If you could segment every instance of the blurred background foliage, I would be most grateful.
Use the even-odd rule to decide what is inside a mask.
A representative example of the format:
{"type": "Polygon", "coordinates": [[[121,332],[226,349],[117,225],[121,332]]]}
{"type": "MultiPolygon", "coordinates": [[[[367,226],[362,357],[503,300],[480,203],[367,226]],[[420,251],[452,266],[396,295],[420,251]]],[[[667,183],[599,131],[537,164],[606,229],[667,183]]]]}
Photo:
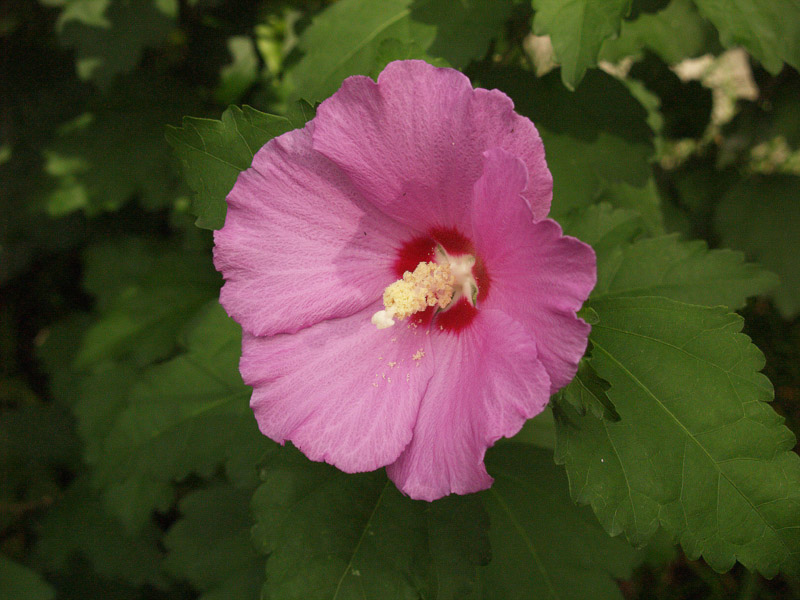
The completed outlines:
{"type": "MultiPolygon", "coordinates": [[[[210,261],[211,233],[194,225],[221,217],[203,213],[203,193],[195,198],[164,133],[186,116],[219,119],[229,103],[287,117],[283,130],[303,124],[318,103],[352,73],[376,74],[394,58],[418,58],[464,70],[478,86],[502,88],[541,131],[555,180],[554,216],[567,223],[577,209],[601,202],[640,213],[642,231],[672,233],[741,251],[782,278],[773,295],[752,300],[744,311],[747,332],[767,355],[766,373],[776,386],[776,408],[796,433],[800,428],[800,82],[797,5],[785,0],[732,0],[728,11],[712,0],[610,0],[587,18],[587,34],[577,34],[555,0],[380,0],[7,0],[0,5],[0,447],[0,598],[214,599],[259,597],[267,574],[290,586],[275,570],[292,560],[281,531],[313,541],[317,499],[285,530],[269,515],[288,500],[276,493],[273,446],[258,434],[247,405],[248,391],[235,377],[240,341],[215,303],[220,281],[210,261]]],[[[738,566],[720,575],[700,560],[688,560],[665,534],[637,553],[610,542],[588,512],[559,515],[563,528],[542,528],[540,536],[555,549],[551,575],[569,583],[564,590],[543,589],[553,597],[790,599],[800,597],[799,582],[780,576],[769,581],[738,566]],[[580,532],[593,551],[610,557],[595,573],[581,562],[580,551],[556,544],[566,531],[580,532]]],[[[524,564],[511,574],[496,570],[492,561],[468,587],[472,597],[501,597],[505,578],[526,577],[524,564]]],[[[525,481],[554,480],[567,494],[563,473],[531,446],[525,481]]],[[[537,445],[552,448],[552,430],[546,423],[531,435],[537,445]]],[[[502,545],[503,523],[491,530],[495,558],[512,551],[502,545]]],[[[459,579],[437,597],[468,597],[459,579]]],[[[359,478],[359,494],[372,495],[381,482],[359,478]]],[[[516,445],[492,455],[498,474],[516,445]]],[[[468,559],[485,565],[485,548],[477,540],[468,559]]],[[[567,498],[542,497],[558,515],[567,498]]],[[[249,119],[247,111],[227,115],[235,124],[249,119]]],[[[497,474],[499,491],[513,484],[497,474]]]]}

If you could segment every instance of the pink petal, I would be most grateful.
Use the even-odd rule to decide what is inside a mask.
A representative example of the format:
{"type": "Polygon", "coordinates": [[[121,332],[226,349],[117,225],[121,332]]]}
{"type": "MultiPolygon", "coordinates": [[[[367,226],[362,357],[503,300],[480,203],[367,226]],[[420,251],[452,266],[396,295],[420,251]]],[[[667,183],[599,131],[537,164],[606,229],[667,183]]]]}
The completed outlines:
{"type": "Polygon", "coordinates": [[[328,320],[293,334],[284,334],[263,338],[245,334],[240,369],[245,383],[254,387],[251,404],[262,433],[280,443],[290,440],[311,460],[328,462],[346,472],[370,471],[393,462],[410,441],[420,402],[432,373],[433,363],[431,359],[414,360],[414,355],[421,351],[430,358],[430,338],[421,330],[402,323],[380,331],[370,321],[371,314],[383,307],[376,303],[369,309],[343,319],[328,320]]]}
{"type": "Polygon", "coordinates": [[[414,235],[409,229],[391,220],[362,199],[343,173],[330,161],[311,149],[312,124],[304,129],[293,131],[272,140],[256,154],[251,168],[241,173],[228,198],[228,210],[225,226],[215,233],[214,263],[226,281],[219,300],[227,312],[249,332],[258,335],[293,332],[323,320],[351,315],[380,298],[386,285],[396,279],[393,267],[399,245],[414,235]]]}
{"type": "Polygon", "coordinates": [[[451,493],[466,494],[488,488],[493,483],[483,464],[484,451],[499,438],[516,434],[525,421],[543,410],[549,399],[550,382],[544,368],[537,358],[535,343],[521,326],[500,311],[480,310],[471,324],[458,334],[440,333],[434,328],[431,336],[435,369],[422,402],[412,441],[398,459],[387,468],[387,473],[399,489],[413,498],[431,501],[451,493]]]}
{"type": "Polygon", "coordinates": [[[491,281],[491,288],[480,309],[499,309],[521,323],[535,340],[539,356],[551,380],[551,393],[571,382],[586,348],[590,326],[575,316],[596,283],[596,259],[591,247],[577,239],[565,236],[557,223],[548,219],[536,222],[521,195],[525,185],[525,166],[521,161],[499,148],[486,153],[486,163],[483,177],[476,183],[473,201],[473,236],[477,251],[483,259],[491,281]]]}
{"type": "Polygon", "coordinates": [[[398,221],[423,227],[468,227],[472,188],[482,171],[484,150],[500,146],[522,159],[528,168],[531,181],[524,195],[537,219],[546,217],[551,201],[552,179],[546,165],[543,146],[537,131],[529,120],[514,113],[512,101],[499,90],[473,90],[467,77],[455,70],[436,68],[422,61],[398,61],[388,65],[375,82],[365,77],[349,77],[339,90],[318,108],[313,146],[342,168],[365,197],[398,221]]]}

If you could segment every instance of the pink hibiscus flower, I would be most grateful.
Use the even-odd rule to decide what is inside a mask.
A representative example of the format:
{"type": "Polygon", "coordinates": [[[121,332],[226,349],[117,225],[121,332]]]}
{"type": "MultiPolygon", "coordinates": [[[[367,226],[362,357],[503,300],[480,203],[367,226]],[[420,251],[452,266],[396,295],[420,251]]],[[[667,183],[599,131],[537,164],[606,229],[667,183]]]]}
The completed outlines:
{"type": "Polygon", "coordinates": [[[240,367],[245,382],[253,388],[251,404],[262,433],[280,443],[290,440],[311,460],[327,462],[348,473],[383,468],[401,491],[416,499],[434,500],[450,493],[464,494],[488,488],[492,482],[483,465],[484,451],[502,436],[515,435],[526,420],[543,411],[551,394],[570,381],[585,350],[590,327],[575,315],[596,282],[595,257],[590,246],[562,234],[559,224],[545,218],[550,208],[552,184],[540,138],[532,122],[514,113],[512,100],[498,90],[473,89],[465,76],[456,70],[435,68],[420,60],[389,63],[376,83],[367,77],[349,77],[335,94],[320,105],[316,117],[303,128],[273,139],[256,153],[251,168],[241,173],[229,196],[226,225],[215,234],[215,264],[226,280],[219,299],[229,314],[243,326],[243,350],[240,367]]]}

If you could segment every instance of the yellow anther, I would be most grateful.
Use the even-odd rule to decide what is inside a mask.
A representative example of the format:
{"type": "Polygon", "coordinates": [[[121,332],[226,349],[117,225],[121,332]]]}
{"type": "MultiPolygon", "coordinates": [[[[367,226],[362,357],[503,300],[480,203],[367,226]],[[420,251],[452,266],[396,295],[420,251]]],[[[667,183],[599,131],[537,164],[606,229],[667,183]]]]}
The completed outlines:
{"type": "Polygon", "coordinates": [[[414,272],[406,271],[401,279],[393,283],[386,288],[383,295],[384,310],[377,312],[372,318],[372,323],[381,329],[394,325],[394,317],[404,319],[429,307],[436,306],[443,308],[447,307],[453,298],[455,279],[448,264],[439,264],[432,262],[423,262],[418,264],[414,272]]]}

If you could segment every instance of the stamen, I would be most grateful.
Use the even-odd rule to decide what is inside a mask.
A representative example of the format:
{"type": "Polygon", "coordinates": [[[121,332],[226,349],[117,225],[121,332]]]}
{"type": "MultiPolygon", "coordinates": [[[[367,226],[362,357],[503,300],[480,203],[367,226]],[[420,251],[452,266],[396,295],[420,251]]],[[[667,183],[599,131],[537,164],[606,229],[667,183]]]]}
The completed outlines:
{"type": "Polygon", "coordinates": [[[383,295],[385,310],[377,311],[370,320],[379,330],[395,325],[394,317],[404,319],[431,306],[447,307],[453,298],[455,279],[448,264],[438,264],[434,262],[420,262],[414,272],[406,271],[401,279],[393,283],[386,288],[383,295]]]}

